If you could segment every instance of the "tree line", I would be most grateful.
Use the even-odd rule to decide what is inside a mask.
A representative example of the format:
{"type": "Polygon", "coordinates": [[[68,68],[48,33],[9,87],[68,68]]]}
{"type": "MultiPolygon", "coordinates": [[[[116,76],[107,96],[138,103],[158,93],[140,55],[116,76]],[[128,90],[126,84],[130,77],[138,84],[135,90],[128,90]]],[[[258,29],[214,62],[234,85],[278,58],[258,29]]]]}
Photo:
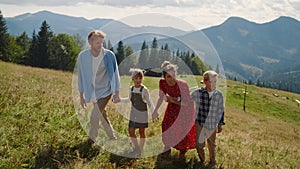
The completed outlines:
{"type": "MultiPolygon", "coordinates": [[[[40,29],[37,33],[33,30],[31,39],[24,31],[20,36],[15,36],[8,34],[8,28],[0,10],[0,60],[36,67],[47,68],[66,71],[73,71],[79,52],[84,49],[86,41],[78,34],[72,36],[67,34],[60,33],[56,34],[52,31],[50,26],[47,24],[46,20],[42,22],[40,29]]],[[[158,40],[154,38],[149,48],[145,40],[143,43],[139,52],[135,52],[131,46],[125,44],[121,41],[119,41],[116,47],[116,52],[110,41],[104,42],[103,46],[108,49],[112,50],[116,55],[117,62],[120,67],[120,74],[126,74],[131,67],[138,67],[144,69],[155,68],[159,68],[161,64],[165,59],[178,64],[180,74],[181,73],[189,73],[182,67],[188,67],[193,74],[198,75],[202,74],[207,69],[208,65],[205,65],[195,54],[188,51],[184,52],[179,50],[175,51],[170,51],[168,44],[163,45],[159,48],[158,44],[158,40]]]]}

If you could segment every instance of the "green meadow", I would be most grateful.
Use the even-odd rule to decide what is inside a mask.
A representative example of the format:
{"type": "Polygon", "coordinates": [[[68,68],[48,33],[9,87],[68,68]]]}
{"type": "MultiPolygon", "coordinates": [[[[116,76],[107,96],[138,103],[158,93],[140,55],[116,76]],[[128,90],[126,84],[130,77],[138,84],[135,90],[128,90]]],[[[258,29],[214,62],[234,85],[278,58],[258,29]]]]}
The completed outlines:
{"type": "MultiPolygon", "coordinates": [[[[195,150],[188,150],[185,161],[178,158],[179,152],[173,149],[171,157],[163,158],[160,154],[143,158],[130,158],[111,153],[101,146],[92,145],[88,144],[86,131],[88,116],[86,112],[77,113],[76,97],[73,101],[72,80],[72,73],[45,69],[35,68],[8,63],[0,62],[0,168],[72,168],[76,169],[103,168],[107,169],[114,168],[154,168],[158,169],[207,168],[207,166],[199,164],[199,159],[195,150]]],[[[244,98],[245,84],[228,80],[222,86],[222,90],[226,96],[225,121],[223,132],[217,135],[217,168],[234,169],[247,168],[251,169],[280,168],[284,169],[289,168],[293,169],[300,168],[300,108],[295,99],[300,100],[300,95],[288,92],[248,85],[245,103],[244,98]],[[244,111],[244,102],[246,111],[244,111]]],[[[109,117],[115,130],[124,135],[128,135],[127,128],[128,120],[121,115],[120,111],[125,114],[129,112],[131,106],[125,106],[120,103],[116,105],[110,102],[108,106],[109,117]]],[[[145,77],[144,83],[148,88],[155,105],[157,99],[159,78],[145,77]]],[[[158,121],[151,123],[146,131],[147,137],[158,135],[161,131],[160,126],[162,117],[158,121]]],[[[128,94],[128,88],[131,83],[129,77],[121,76],[122,84],[121,96],[125,98],[128,94]]],[[[192,88],[199,83],[201,77],[179,76],[177,78],[186,80],[192,88]]],[[[124,145],[123,149],[115,151],[128,151],[129,145],[124,145]]],[[[159,110],[162,114],[165,105],[159,110]]]]}

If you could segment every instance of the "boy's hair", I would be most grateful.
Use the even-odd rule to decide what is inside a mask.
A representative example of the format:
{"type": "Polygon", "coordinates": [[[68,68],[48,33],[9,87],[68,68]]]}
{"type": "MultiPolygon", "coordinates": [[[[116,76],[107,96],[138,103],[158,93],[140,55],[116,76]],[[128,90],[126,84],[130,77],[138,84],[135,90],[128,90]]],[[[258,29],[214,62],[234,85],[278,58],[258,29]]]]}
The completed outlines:
{"type": "Polygon", "coordinates": [[[211,70],[207,70],[209,71],[204,72],[203,77],[204,80],[209,80],[213,77],[217,77],[218,75],[215,71],[211,70]]]}
{"type": "Polygon", "coordinates": [[[103,31],[99,30],[94,30],[90,32],[88,36],[88,40],[89,40],[94,37],[96,37],[94,36],[100,37],[104,39],[105,39],[106,35],[103,31]]]}
{"type": "Polygon", "coordinates": [[[131,73],[131,77],[133,78],[138,76],[139,77],[143,78],[144,76],[144,71],[140,69],[136,68],[132,68],[128,71],[131,73]]]}

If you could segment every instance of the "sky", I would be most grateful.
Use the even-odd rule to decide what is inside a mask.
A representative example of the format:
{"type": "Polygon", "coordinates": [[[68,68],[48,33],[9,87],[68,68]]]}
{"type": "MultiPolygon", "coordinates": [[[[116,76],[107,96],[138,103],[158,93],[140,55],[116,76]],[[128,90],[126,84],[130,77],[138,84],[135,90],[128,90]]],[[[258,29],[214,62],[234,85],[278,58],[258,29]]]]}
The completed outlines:
{"type": "Polygon", "coordinates": [[[177,23],[178,19],[191,25],[180,29],[195,29],[197,30],[221,24],[229,17],[234,16],[238,16],[253,22],[259,23],[263,23],[271,21],[281,16],[290,16],[300,21],[300,0],[214,0],[216,1],[208,0],[135,0],[45,0],[0,0],[0,7],[3,17],[13,17],[25,13],[35,13],[39,11],[46,10],[56,13],[79,17],[83,17],[87,19],[93,19],[97,18],[106,19],[112,19],[126,22],[126,18],[132,18],[127,21],[127,25],[136,26],[147,25],[156,24],[163,24],[160,26],[166,26],[164,21],[155,21],[158,23],[151,23],[152,20],[142,19],[145,22],[140,22],[141,19],[133,19],[135,15],[152,14],[158,14],[170,16],[177,25],[182,25],[177,23]]]}

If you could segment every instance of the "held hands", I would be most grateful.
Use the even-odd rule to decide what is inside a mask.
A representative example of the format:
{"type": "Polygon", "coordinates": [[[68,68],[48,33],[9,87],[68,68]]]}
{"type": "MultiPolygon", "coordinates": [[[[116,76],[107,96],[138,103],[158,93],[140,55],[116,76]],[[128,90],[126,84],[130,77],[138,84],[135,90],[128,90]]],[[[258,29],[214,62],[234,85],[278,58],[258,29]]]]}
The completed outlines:
{"type": "Polygon", "coordinates": [[[222,132],[222,125],[218,125],[217,127],[217,131],[215,132],[220,133],[222,132]]]}
{"type": "Polygon", "coordinates": [[[85,109],[87,106],[84,98],[82,97],[80,97],[80,101],[81,107],[85,109]]]}
{"type": "Polygon", "coordinates": [[[155,121],[159,119],[159,115],[157,111],[155,109],[154,112],[152,114],[152,120],[155,121]]]}
{"type": "Polygon", "coordinates": [[[120,100],[119,94],[114,94],[116,95],[113,95],[112,101],[113,103],[117,103],[121,101],[121,98],[120,100]]]}

